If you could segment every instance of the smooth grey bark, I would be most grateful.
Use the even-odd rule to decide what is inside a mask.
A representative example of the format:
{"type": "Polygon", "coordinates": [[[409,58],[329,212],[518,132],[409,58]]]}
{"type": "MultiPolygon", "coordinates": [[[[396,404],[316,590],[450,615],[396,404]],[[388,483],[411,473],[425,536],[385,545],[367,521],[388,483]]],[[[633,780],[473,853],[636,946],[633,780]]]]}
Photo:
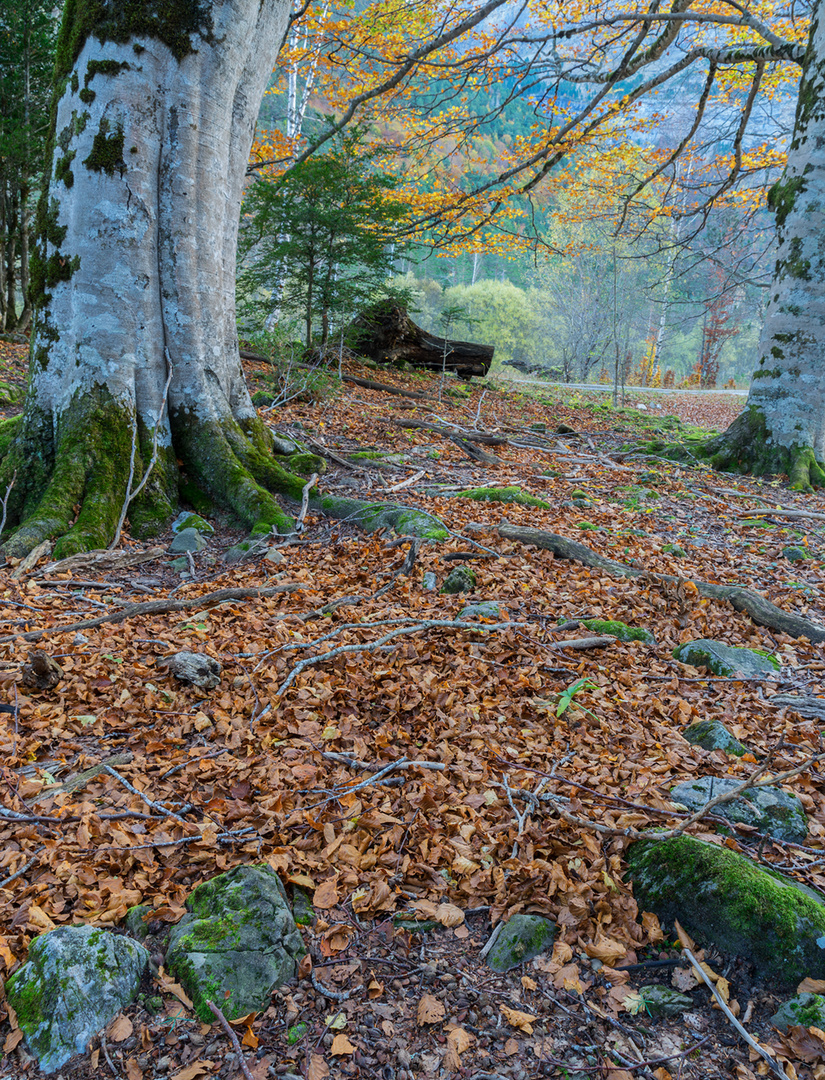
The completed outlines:
{"type": "Polygon", "coordinates": [[[705,447],[717,467],[759,472],[787,472],[794,487],[801,489],[825,483],[825,311],[825,21],[823,0],[816,0],[807,49],[802,62],[802,73],[793,136],[783,177],[769,192],[769,202],[776,214],[778,251],[760,348],[759,362],[752,378],[746,409],[728,430],[705,447]]]}

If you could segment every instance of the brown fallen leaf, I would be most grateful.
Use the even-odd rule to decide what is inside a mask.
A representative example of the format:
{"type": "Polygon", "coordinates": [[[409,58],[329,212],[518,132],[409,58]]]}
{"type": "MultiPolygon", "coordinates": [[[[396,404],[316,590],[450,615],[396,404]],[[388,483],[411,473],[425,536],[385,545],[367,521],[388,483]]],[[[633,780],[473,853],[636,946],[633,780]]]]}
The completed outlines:
{"type": "Polygon", "coordinates": [[[198,1060],[200,1061],[194,1062],[170,1076],[170,1080],[196,1080],[196,1078],[213,1072],[214,1068],[214,1062],[210,1060],[198,1060]]]}
{"type": "Polygon", "coordinates": [[[132,1021],[121,1013],[112,1023],[108,1030],[108,1037],[113,1042],[121,1042],[128,1038],[133,1034],[134,1028],[132,1021]]]}
{"type": "Polygon", "coordinates": [[[519,1042],[513,1038],[509,1038],[504,1045],[504,1053],[508,1056],[514,1056],[520,1052],[521,1046],[519,1042]]]}
{"type": "Polygon", "coordinates": [[[313,907],[320,910],[327,910],[336,906],[339,901],[339,897],[337,887],[337,880],[334,876],[323,881],[315,890],[313,897],[313,907]]]}
{"type": "Polygon", "coordinates": [[[531,991],[536,990],[538,985],[535,980],[530,977],[526,975],[521,976],[521,981],[522,987],[526,990],[531,991]]]}
{"type": "Polygon", "coordinates": [[[672,985],[681,991],[686,992],[692,990],[699,984],[700,980],[692,966],[689,968],[675,968],[672,974],[671,979],[672,985]]]}
{"type": "Polygon", "coordinates": [[[536,1021],[536,1017],[530,1014],[514,1009],[502,1004],[500,1007],[501,1012],[509,1024],[515,1027],[529,1035],[533,1034],[533,1025],[536,1021]]]}
{"type": "Polygon", "coordinates": [[[447,1039],[448,1046],[452,1047],[458,1054],[465,1052],[473,1042],[474,1036],[459,1026],[450,1027],[447,1039]]]}
{"type": "Polygon", "coordinates": [[[459,907],[448,903],[441,903],[436,908],[434,914],[434,918],[442,925],[448,928],[453,928],[462,924],[465,918],[464,913],[459,907]]]}
{"type": "Polygon", "coordinates": [[[796,993],[801,994],[806,992],[822,994],[825,990],[825,980],[819,980],[807,977],[796,987],[796,993]]]}
{"type": "Polygon", "coordinates": [[[357,1047],[351,1043],[346,1034],[342,1032],[334,1037],[330,1051],[333,1055],[338,1056],[349,1055],[355,1053],[357,1047]]]}
{"type": "Polygon", "coordinates": [[[600,960],[608,966],[614,966],[617,961],[624,958],[627,952],[627,947],[614,939],[599,935],[595,942],[590,942],[585,945],[585,951],[588,956],[600,960]]]}
{"type": "Polygon", "coordinates": [[[426,993],[419,1001],[417,1009],[417,1022],[420,1027],[426,1024],[436,1023],[441,1021],[445,1018],[446,1012],[444,1004],[434,996],[426,993]]]}
{"type": "Polygon", "coordinates": [[[311,1057],[307,1072],[307,1080],[325,1080],[329,1075],[329,1069],[323,1057],[314,1053],[311,1057]]]}
{"type": "MultiPolygon", "coordinates": [[[[134,1059],[128,1059],[125,1064],[125,1068],[127,1080],[143,1080],[143,1071],[134,1059]]],[[[172,1079],[175,1080],[179,1080],[181,1079],[177,1076],[172,1079]]],[[[189,1078],[184,1078],[184,1080],[189,1080],[189,1078]]]]}

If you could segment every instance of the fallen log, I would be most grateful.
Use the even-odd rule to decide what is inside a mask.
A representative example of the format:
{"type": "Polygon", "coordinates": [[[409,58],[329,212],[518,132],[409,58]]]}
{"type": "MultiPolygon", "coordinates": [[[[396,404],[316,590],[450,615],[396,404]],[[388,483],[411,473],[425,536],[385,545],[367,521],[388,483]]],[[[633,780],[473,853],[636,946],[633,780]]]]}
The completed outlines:
{"type": "MultiPolygon", "coordinates": [[[[797,639],[803,637],[814,643],[825,642],[825,627],[806,618],[784,611],[753,590],[738,586],[718,585],[693,578],[693,582],[700,596],[729,602],[737,611],[747,613],[754,622],[797,639]]],[[[582,544],[543,530],[502,524],[497,531],[503,538],[549,550],[558,558],[570,560],[617,577],[638,578],[644,576],[644,571],[604,557],[582,544]]],[[[678,584],[681,580],[674,575],[656,574],[657,580],[678,584]]]]}
{"type": "Polygon", "coordinates": [[[462,378],[487,375],[493,358],[494,347],[439,337],[429,333],[414,323],[403,306],[396,304],[377,304],[361,313],[350,326],[358,351],[383,364],[405,361],[415,367],[438,371],[446,370],[454,372],[462,378]]]}

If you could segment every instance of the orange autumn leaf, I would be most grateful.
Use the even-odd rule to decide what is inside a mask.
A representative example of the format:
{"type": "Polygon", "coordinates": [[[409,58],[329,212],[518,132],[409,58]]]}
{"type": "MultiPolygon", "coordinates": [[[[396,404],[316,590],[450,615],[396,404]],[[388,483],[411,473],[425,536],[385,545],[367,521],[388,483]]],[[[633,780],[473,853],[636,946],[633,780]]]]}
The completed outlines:
{"type": "Polygon", "coordinates": [[[330,1051],[335,1056],[349,1055],[355,1053],[357,1047],[353,1045],[344,1033],[340,1032],[334,1037],[330,1051]]]}

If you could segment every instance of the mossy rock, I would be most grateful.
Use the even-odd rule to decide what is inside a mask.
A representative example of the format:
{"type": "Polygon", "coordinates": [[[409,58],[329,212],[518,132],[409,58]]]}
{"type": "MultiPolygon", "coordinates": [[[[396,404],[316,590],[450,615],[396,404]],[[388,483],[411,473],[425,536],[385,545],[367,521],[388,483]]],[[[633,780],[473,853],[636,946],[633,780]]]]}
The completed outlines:
{"type": "Polygon", "coordinates": [[[733,647],[710,639],[698,639],[678,646],[673,652],[674,659],[695,667],[704,667],[717,676],[726,677],[758,678],[775,674],[780,668],[780,662],[768,653],[741,647],[733,647]]]}
{"type": "Polygon", "coordinates": [[[680,1015],[694,1006],[693,998],[670,987],[659,984],[649,984],[639,988],[638,994],[642,1004],[638,1011],[643,1012],[652,1017],[667,1017],[680,1015]]]}
{"type": "Polygon", "coordinates": [[[475,501],[484,501],[527,506],[545,509],[551,509],[551,504],[525,492],[516,486],[508,487],[489,487],[464,490],[456,493],[455,497],[471,499],[475,501]]]}
{"type": "Polygon", "coordinates": [[[720,750],[728,754],[740,757],[748,752],[747,748],[736,739],[727,729],[724,724],[717,720],[696,721],[683,731],[684,738],[693,745],[697,745],[709,751],[720,750]]]}
{"type": "MultiPolygon", "coordinates": [[[[739,796],[714,808],[713,813],[730,821],[749,825],[768,835],[783,841],[803,843],[808,833],[807,817],[799,799],[777,787],[761,786],[746,790],[739,796]]],[[[671,798],[693,812],[702,807],[714,797],[733,791],[742,781],[729,778],[700,777],[677,785],[671,791],[671,798]]]]}
{"type": "Polygon", "coordinates": [[[412,935],[423,936],[445,930],[444,926],[436,920],[417,920],[412,917],[407,917],[402,913],[397,913],[392,920],[394,926],[398,929],[404,930],[412,935]]]}
{"type": "Polygon", "coordinates": [[[25,392],[22,388],[10,383],[0,381],[0,406],[7,406],[17,404],[23,400],[25,392]]]}
{"type": "Polygon", "coordinates": [[[486,964],[496,972],[505,972],[531,959],[552,947],[557,931],[556,925],[548,919],[541,916],[520,913],[513,916],[501,929],[492,948],[486,958],[486,964]]]}
{"type": "Polygon", "coordinates": [[[662,546],[662,552],[665,554],[670,554],[677,558],[687,558],[687,552],[680,545],[668,543],[662,546]]]}
{"type": "Polygon", "coordinates": [[[480,619],[501,620],[502,616],[500,605],[498,603],[490,601],[483,601],[478,603],[466,605],[458,615],[458,619],[470,621],[480,619]]]}
{"type": "Polygon", "coordinates": [[[476,586],[476,573],[472,568],[465,566],[457,566],[451,570],[444,582],[440,590],[440,594],[457,594],[465,592],[471,592],[476,586]]]}
{"type": "Polygon", "coordinates": [[[426,591],[435,591],[438,586],[438,579],[435,573],[431,571],[425,571],[422,577],[421,586],[426,591]]]}
{"type": "Polygon", "coordinates": [[[655,637],[646,629],[632,627],[618,620],[582,619],[582,625],[593,633],[606,636],[612,636],[623,642],[640,641],[650,644],[655,644],[655,637]]]}
{"type": "Polygon", "coordinates": [[[326,462],[318,455],[300,452],[287,455],[283,461],[283,466],[296,475],[307,478],[314,474],[323,475],[326,471],[326,462]]]}
{"type": "Polygon", "coordinates": [[[203,535],[210,535],[214,533],[214,529],[213,525],[200,515],[195,513],[184,511],[179,514],[172,523],[172,529],[175,534],[187,529],[193,529],[203,535]]]}
{"type": "Polygon", "coordinates": [[[812,890],[801,888],[779,873],[765,869],[732,850],[684,835],[663,841],[644,839],[629,846],[627,860],[639,911],[652,911],[669,927],[676,919],[700,945],[711,944],[726,953],[741,956],[752,962],[760,974],[774,980],[780,987],[794,987],[805,977],[825,979],[825,906],[812,890]]]}
{"type": "Polygon", "coordinates": [[[196,1014],[203,1022],[212,1022],[214,1017],[207,1004],[209,1000],[219,1005],[230,1020],[254,1011],[261,1012],[268,1006],[272,990],[290,980],[305,949],[278,875],[268,866],[241,866],[199,885],[191,894],[186,905],[190,912],[172,929],[166,960],[168,969],[178,978],[193,1001],[196,1014]]]}
{"type": "Polygon", "coordinates": [[[293,914],[296,924],[301,926],[314,924],[316,920],[316,915],[309,894],[302,888],[295,886],[293,890],[292,908],[293,914]]]}
{"type": "Polygon", "coordinates": [[[149,932],[148,926],[143,917],[147,915],[153,910],[148,904],[139,904],[128,909],[125,919],[125,927],[128,933],[137,941],[142,942],[147,936],[149,932]]]}
{"type": "Polygon", "coordinates": [[[785,546],[782,551],[782,556],[790,562],[800,562],[805,561],[811,558],[811,554],[804,548],[797,546],[785,546]]]}
{"type": "Polygon", "coordinates": [[[178,532],[167,549],[168,553],[175,554],[189,552],[196,553],[206,548],[207,542],[197,529],[193,528],[184,528],[178,532]]]}
{"type": "Polygon", "coordinates": [[[150,955],[145,948],[128,937],[86,925],[77,925],[58,928],[35,938],[30,945],[28,959],[5,983],[6,997],[14,1009],[28,1046],[44,1072],[54,1072],[76,1054],[85,1052],[89,1043],[135,996],[150,955]]]}
{"type": "Polygon", "coordinates": [[[825,1025],[825,998],[815,993],[803,992],[783,1003],[771,1018],[771,1022],[782,1032],[786,1034],[791,1026],[814,1027],[822,1029],[825,1025]]]}

